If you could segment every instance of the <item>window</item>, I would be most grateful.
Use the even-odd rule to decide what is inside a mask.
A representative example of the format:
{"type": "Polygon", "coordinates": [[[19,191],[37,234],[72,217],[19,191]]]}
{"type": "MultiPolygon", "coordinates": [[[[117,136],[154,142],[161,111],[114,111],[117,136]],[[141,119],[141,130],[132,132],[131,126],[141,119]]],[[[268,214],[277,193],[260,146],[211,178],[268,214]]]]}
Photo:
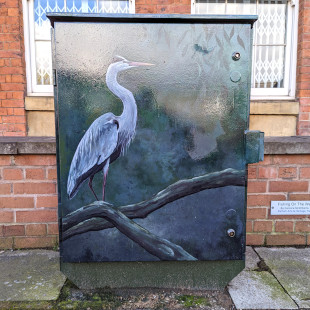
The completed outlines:
{"type": "Polygon", "coordinates": [[[51,39],[50,38],[50,23],[46,16],[46,12],[60,12],[83,13],[130,13],[134,12],[134,0],[23,0],[25,35],[25,48],[27,72],[27,90],[28,94],[39,95],[52,95],[53,91],[52,80],[51,39]]]}
{"type": "Polygon", "coordinates": [[[265,99],[271,99],[288,98],[295,97],[296,67],[297,25],[297,21],[298,7],[292,1],[286,0],[196,0],[192,6],[192,13],[199,14],[239,14],[258,15],[258,21],[254,24],[253,47],[251,94],[253,99],[265,99]]]}

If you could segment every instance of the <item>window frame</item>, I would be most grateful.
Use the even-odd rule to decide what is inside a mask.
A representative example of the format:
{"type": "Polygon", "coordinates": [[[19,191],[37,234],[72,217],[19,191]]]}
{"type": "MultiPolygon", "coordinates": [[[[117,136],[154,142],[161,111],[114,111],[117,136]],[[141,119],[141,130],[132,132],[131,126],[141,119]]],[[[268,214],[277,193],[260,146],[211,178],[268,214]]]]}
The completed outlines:
{"type": "MultiPolygon", "coordinates": [[[[34,16],[34,0],[22,0],[23,11],[24,33],[25,58],[26,66],[27,93],[27,96],[53,96],[53,85],[37,85],[36,80],[36,63],[35,40],[35,32],[34,25],[35,27],[34,16]]],[[[135,0],[129,0],[129,13],[135,13],[135,0]]],[[[50,41],[49,39],[45,41],[50,41]]]]}
{"type": "MultiPolygon", "coordinates": [[[[286,45],[286,50],[284,68],[284,88],[251,88],[251,100],[294,100],[296,96],[296,82],[297,60],[298,19],[299,5],[298,0],[288,0],[287,24],[286,45]]],[[[191,7],[191,14],[195,14],[196,4],[196,0],[192,0],[191,7]]],[[[253,49],[253,53],[252,62],[255,58],[255,49],[253,49]]],[[[255,38],[256,33],[254,30],[253,37],[253,42],[255,38]]],[[[254,72],[252,72],[253,77],[254,72]]]]}

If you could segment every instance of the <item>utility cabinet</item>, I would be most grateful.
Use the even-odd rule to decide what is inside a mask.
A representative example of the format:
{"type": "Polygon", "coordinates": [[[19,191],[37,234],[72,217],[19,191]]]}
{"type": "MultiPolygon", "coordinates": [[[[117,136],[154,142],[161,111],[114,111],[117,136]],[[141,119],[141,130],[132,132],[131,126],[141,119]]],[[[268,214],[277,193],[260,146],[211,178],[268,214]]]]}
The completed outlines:
{"type": "Polygon", "coordinates": [[[247,176],[247,164],[263,160],[263,132],[248,131],[251,71],[253,25],[257,16],[151,15],[93,15],[52,13],[48,15],[53,27],[52,34],[57,147],[61,269],[77,285],[84,288],[105,287],[157,287],[214,288],[223,287],[244,268],[247,176]]]}

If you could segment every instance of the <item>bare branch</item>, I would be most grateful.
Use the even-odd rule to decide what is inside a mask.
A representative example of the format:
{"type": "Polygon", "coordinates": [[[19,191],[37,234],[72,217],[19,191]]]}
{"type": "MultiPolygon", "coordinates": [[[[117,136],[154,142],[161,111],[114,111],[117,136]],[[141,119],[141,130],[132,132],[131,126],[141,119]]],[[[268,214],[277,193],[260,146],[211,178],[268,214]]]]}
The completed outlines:
{"type": "Polygon", "coordinates": [[[125,216],[124,214],[115,208],[110,205],[101,206],[101,216],[103,217],[113,224],[119,231],[138,244],[151,254],[157,257],[161,260],[198,260],[192,256],[188,253],[181,247],[165,239],[159,237],[151,233],[125,216]]]}
{"type": "MultiPolygon", "coordinates": [[[[125,206],[118,207],[117,210],[127,217],[132,219],[135,218],[144,218],[149,214],[171,202],[186,196],[208,189],[229,186],[245,186],[245,170],[226,169],[222,171],[212,173],[189,179],[181,180],[169,186],[149,199],[139,203],[125,206]]],[[[104,219],[102,208],[105,207],[113,207],[112,205],[102,201],[97,201],[87,206],[85,206],[69,214],[62,219],[62,240],[65,240],[75,235],[81,234],[86,232],[102,230],[113,226],[110,222],[104,219]]]]}

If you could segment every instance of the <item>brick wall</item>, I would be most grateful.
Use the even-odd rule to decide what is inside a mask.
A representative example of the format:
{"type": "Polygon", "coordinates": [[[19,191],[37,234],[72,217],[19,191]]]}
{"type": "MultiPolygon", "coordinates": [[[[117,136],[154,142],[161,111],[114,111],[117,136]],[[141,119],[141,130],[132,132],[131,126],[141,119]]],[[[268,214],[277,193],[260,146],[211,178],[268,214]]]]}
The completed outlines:
{"type": "MultiPolygon", "coordinates": [[[[56,246],[58,236],[57,217],[56,172],[56,160],[54,155],[0,155],[0,249],[7,248],[31,248],[52,247],[56,246]]],[[[270,200],[310,200],[309,188],[310,184],[310,155],[266,155],[263,163],[249,165],[247,224],[247,245],[310,245],[310,216],[270,216],[270,200]]]]}
{"type": "Polygon", "coordinates": [[[297,96],[300,101],[300,111],[297,131],[298,135],[310,135],[310,0],[300,0],[299,5],[300,7],[299,11],[298,40],[297,81],[297,96]]]}
{"type": "Polygon", "coordinates": [[[136,13],[149,14],[190,14],[191,12],[191,1],[189,0],[136,0],[135,5],[136,13]]]}
{"type": "Polygon", "coordinates": [[[0,0],[0,136],[26,136],[26,121],[24,105],[25,83],[25,66],[24,53],[23,30],[22,5],[22,1],[14,0],[0,0]]]}
{"type": "Polygon", "coordinates": [[[310,200],[310,155],[267,155],[262,163],[249,165],[248,176],[248,197],[247,220],[247,245],[310,245],[310,216],[299,215],[289,216],[270,216],[270,204],[271,200],[310,200]]]}
{"type": "Polygon", "coordinates": [[[0,155],[0,162],[0,248],[12,248],[16,249],[23,248],[54,247],[57,243],[58,228],[57,221],[57,205],[56,182],[56,155],[0,155]]]}

